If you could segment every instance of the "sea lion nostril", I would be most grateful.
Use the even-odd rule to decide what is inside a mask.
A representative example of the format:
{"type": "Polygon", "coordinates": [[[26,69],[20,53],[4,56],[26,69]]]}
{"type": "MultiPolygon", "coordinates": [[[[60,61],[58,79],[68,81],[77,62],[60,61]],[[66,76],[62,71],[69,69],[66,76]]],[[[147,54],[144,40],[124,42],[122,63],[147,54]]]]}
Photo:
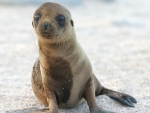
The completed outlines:
{"type": "Polygon", "coordinates": [[[44,23],[43,26],[44,30],[48,30],[46,29],[51,25],[48,23],[44,23]]]}

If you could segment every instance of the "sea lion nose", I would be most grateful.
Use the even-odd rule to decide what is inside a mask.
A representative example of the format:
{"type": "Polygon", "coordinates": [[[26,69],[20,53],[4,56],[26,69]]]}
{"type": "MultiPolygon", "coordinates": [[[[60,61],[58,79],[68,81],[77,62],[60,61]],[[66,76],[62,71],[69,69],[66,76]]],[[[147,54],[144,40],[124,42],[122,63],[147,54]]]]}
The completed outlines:
{"type": "Polygon", "coordinates": [[[48,30],[46,29],[51,25],[48,23],[44,23],[43,26],[44,30],[48,30]]]}

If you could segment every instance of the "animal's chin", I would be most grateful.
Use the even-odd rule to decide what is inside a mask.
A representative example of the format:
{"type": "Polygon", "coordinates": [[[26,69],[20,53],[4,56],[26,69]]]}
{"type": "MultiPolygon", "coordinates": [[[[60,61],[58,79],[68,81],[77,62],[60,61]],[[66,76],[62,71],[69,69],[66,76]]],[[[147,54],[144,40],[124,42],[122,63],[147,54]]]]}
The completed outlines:
{"type": "Polygon", "coordinates": [[[51,34],[46,32],[42,32],[44,33],[41,33],[41,36],[48,39],[50,39],[54,36],[51,34]]]}

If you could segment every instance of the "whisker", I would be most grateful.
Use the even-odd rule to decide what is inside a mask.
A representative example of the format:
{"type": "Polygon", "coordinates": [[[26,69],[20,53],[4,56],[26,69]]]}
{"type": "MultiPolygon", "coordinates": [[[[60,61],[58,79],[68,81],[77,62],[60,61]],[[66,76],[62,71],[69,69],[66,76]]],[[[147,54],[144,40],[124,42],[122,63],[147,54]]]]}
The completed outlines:
{"type": "Polygon", "coordinates": [[[66,37],[64,37],[64,36],[61,32],[61,36],[63,37],[63,47],[66,48],[66,47],[67,43],[66,45],[67,41],[66,37]]]}
{"type": "Polygon", "coordinates": [[[37,41],[36,38],[35,34],[31,29],[30,34],[30,41],[34,41],[33,42],[36,47],[37,49],[38,47],[38,46],[36,42],[37,41]]]}
{"type": "Polygon", "coordinates": [[[63,43],[64,39],[64,38],[62,34],[60,32],[59,36],[60,34],[61,40],[62,48],[64,48],[64,41],[63,43]]]}
{"type": "MultiPolygon", "coordinates": [[[[58,47],[63,47],[62,44],[63,44],[60,40],[59,44],[61,45],[58,47]]],[[[61,35],[59,34],[58,34],[60,38],[61,41],[63,39],[61,35]]]]}

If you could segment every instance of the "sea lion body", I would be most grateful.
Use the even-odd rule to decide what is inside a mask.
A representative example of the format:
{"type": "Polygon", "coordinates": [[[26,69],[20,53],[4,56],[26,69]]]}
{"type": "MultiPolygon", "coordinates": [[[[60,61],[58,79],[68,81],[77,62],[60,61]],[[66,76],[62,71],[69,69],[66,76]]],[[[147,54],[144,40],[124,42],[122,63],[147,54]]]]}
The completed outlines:
{"type": "Polygon", "coordinates": [[[132,102],[135,103],[136,101],[134,98],[126,94],[121,93],[117,92],[107,89],[102,86],[94,75],[91,64],[86,54],[78,42],[76,36],[74,28],[74,24],[70,12],[65,7],[57,3],[47,2],[42,5],[35,11],[34,16],[33,23],[32,23],[38,38],[39,52],[39,57],[35,63],[33,68],[32,77],[32,84],[33,90],[36,96],[44,105],[49,107],[49,113],[57,113],[59,108],[67,108],[74,107],[82,103],[86,100],[90,109],[91,113],[113,113],[102,109],[98,107],[96,103],[95,96],[105,94],[114,99],[124,104],[129,106],[133,106],[132,102]]]}
{"type": "MultiPolygon", "coordinates": [[[[53,90],[59,93],[61,98],[69,97],[71,97],[66,99],[68,100],[60,101],[58,104],[59,108],[63,108],[74,107],[80,103],[80,102],[84,102],[82,96],[83,91],[86,84],[89,79],[91,79],[93,73],[92,72],[92,68],[88,58],[87,57],[84,52],[80,53],[79,50],[80,52],[82,48],[78,45],[78,48],[76,48],[77,50],[71,52],[73,53],[68,56],[64,56],[66,57],[64,59],[60,59],[54,63],[59,64],[57,68],[56,66],[56,71],[58,72],[60,76],[65,77],[63,78],[59,77],[59,81],[63,80],[62,81],[62,82],[58,84],[56,80],[55,82],[57,83],[49,82],[49,84],[53,85],[54,83],[55,87],[53,90]],[[72,86],[71,87],[68,92],[64,90],[68,88],[68,85],[72,86]],[[65,62],[68,64],[70,65],[68,66],[64,66],[65,62]],[[63,68],[63,71],[60,72],[59,68],[63,68]],[[66,93],[63,95],[62,92],[66,93]],[[68,70],[70,70],[69,72],[68,74],[68,70]],[[56,89],[57,90],[57,91],[54,90],[56,89]],[[61,95],[64,96],[62,97],[61,96],[61,95]],[[58,90],[57,89],[59,88],[59,90],[58,90]]],[[[42,84],[42,78],[40,70],[40,62],[38,58],[33,68],[32,81],[33,90],[37,97],[41,100],[44,105],[48,106],[48,103],[46,99],[46,96],[42,98],[41,98],[44,92],[43,92],[44,90],[42,84]]],[[[55,58],[51,59],[54,60],[54,59],[55,58]]],[[[60,100],[62,99],[58,99],[60,100]]]]}

